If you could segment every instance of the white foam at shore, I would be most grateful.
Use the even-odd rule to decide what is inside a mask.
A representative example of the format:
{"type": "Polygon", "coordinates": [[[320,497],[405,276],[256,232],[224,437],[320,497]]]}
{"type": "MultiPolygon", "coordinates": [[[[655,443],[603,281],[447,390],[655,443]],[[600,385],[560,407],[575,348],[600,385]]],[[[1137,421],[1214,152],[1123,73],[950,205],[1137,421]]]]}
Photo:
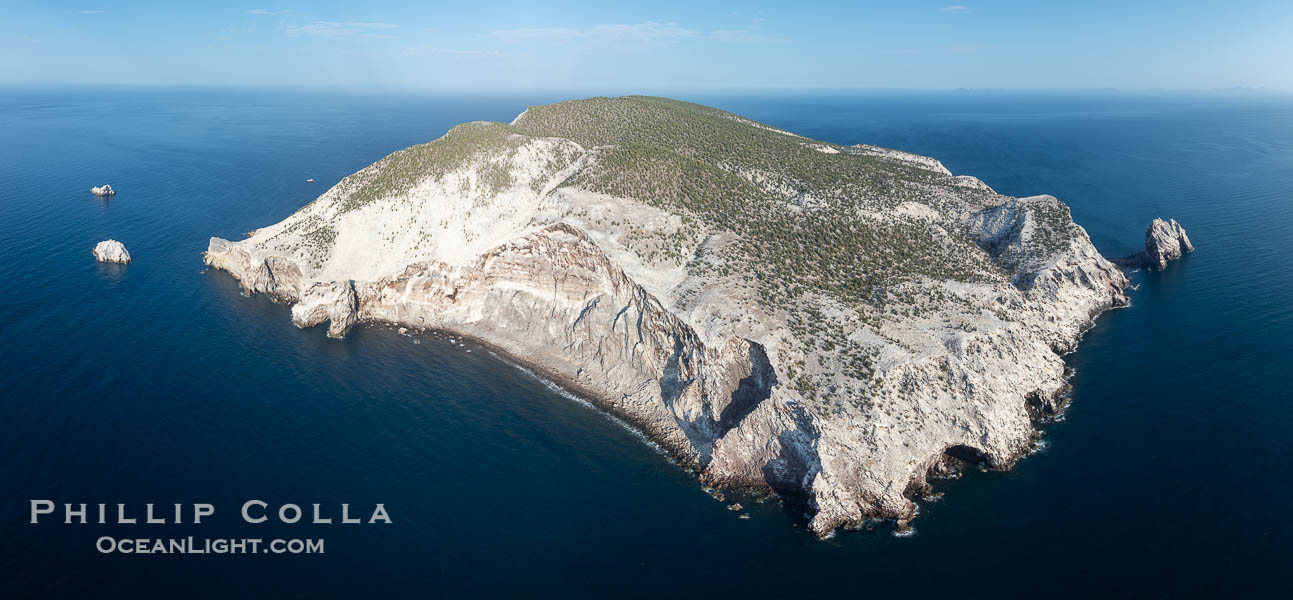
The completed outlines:
{"type": "Polygon", "coordinates": [[[643,432],[626,421],[602,409],[585,399],[564,388],[534,371],[524,366],[504,358],[491,350],[487,350],[491,355],[523,372],[538,381],[550,390],[561,396],[588,408],[618,425],[626,431],[630,433],[641,442],[667,459],[672,463],[677,464],[673,456],[657,443],[646,436],[643,432]]]}

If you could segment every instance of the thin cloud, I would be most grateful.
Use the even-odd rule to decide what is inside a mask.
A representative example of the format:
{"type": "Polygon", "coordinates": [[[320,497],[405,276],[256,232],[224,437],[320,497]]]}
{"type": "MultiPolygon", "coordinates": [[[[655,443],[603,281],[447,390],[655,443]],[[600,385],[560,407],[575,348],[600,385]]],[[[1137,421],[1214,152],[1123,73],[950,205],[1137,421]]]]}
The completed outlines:
{"type": "Polygon", "coordinates": [[[716,30],[710,33],[707,38],[715,41],[726,42],[737,42],[756,43],[773,41],[776,39],[769,36],[749,30],[737,29],[739,30],[716,30]]]}
{"type": "Polygon", "coordinates": [[[272,10],[260,8],[247,10],[247,14],[253,15],[272,16],[276,16],[285,14],[291,11],[286,10],[272,10]]]}
{"type": "Polygon", "coordinates": [[[604,24],[582,29],[558,27],[528,28],[497,30],[490,32],[487,37],[508,41],[563,41],[586,40],[615,43],[647,43],[688,38],[698,38],[701,34],[694,30],[683,28],[671,23],[646,22],[638,24],[604,24]]]}
{"type": "Polygon", "coordinates": [[[96,9],[91,9],[87,10],[81,10],[77,12],[83,15],[102,14],[107,12],[106,10],[96,9]]]}
{"type": "Polygon", "coordinates": [[[971,13],[971,8],[964,5],[948,5],[950,6],[945,6],[939,9],[939,12],[953,14],[967,14],[971,13]]]}
{"type": "Polygon", "coordinates": [[[438,48],[406,48],[401,51],[401,56],[414,57],[423,57],[428,55],[441,56],[476,57],[501,56],[501,52],[490,50],[481,50],[438,48]]]}
{"type": "Polygon", "coordinates": [[[980,45],[955,45],[947,47],[947,51],[953,54],[972,54],[992,52],[996,49],[990,45],[978,44],[980,45]]]}
{"type": "Polygon", "coordinates": [[[387,34],[381,34],[376,32],[396,29],[399,25],[376,22],[349,22],[315,21],[308,24],[285,28],[286,34],[294,36],[308,36],[335,39],[354,37],[363,37],[384,39],[393,37],[387,34]]]}
{"type": "Polygon", "coordinates": [[[501,54],[498,51],[486,50],[451,49],[443,48],[432,48],[430,52],[434,55],[465,56],[497,56],[501,54]]]}
{"type": "Polygon", "coordinates": [[[603,24],[585,28],[548,27],[493,30],[484,36],[508,42],[528,42],[535,41],[562,42],[583,41],[607,44],[640,45],[675,42],[679,40],[709,40],[727,42],[750,42],[771,41],[770,37],[748,30],[717,30],[705,32],[679,26],[675,23],[650,21],[636,24],[603,24]]]}

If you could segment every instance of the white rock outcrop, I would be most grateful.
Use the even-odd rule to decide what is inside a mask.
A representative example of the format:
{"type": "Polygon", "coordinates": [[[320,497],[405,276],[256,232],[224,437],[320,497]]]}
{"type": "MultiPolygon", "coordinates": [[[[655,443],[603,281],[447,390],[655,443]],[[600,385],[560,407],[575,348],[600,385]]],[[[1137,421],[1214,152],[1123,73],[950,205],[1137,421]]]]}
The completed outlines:
{"type": "Polygon", "coordinates": [[[112,196],[116,193],[114,189],[109,185],[104,185],[91,188],[91,193],[97,196],[104,197],[112,196]]]}
{"type": "Polygon", "coordinates": [[[352,281],[338,281],[336,282],[316,282],[302,292],[298,301],[293,306],[291,311],[293,323],[302,328],[310,327],[329,320],[328,336],[336,338],[344,337],[347,330],[356,322],[358,314],[358,300],[352,281]]]}
{"type": "MultiPolygon", "coordinates": [[[[1038,435],[1034,420],[1057,411],[1067,382],[1062,354],[1072,350],[1096,314],[1127,303],[1125,274],[1099,254],[1063,204],[1053,197],[1005,198],[973,178],[953,176],[934,159],[868,146],[822,145],[730,115],[695,128],[748,127],[737,134],[785,149],[787,166],[713,163],[727,178],[712,187],[773,199],[748,210],[774,211],[781,224],[811,218],[889,233],[857,251],[885,256],[913,271],[867,289],[872,273],[837,272],[787,303],[768,302],[760,285],[779,271],[794,280],[803,256],[777,257],[754,267],[734,259],[750,240],[717,217],[666,207],[658,200],[608,193],[591,178],[637,162],[613,163],[615,147],[535,134],[553,113],[533,107],[510,124],[462,124],[433,144],[392,155],[351,176],[282,222],[257,229],[242,241],[211,238],[204,262],[234,275],[248,293],[265,293],[294,304],[291,317],[302,328],[329,321],[328,335],[340,337],[355,323],[370,322],[476,338],[634,425],[712,486],[773,491],[812,515],[811,528],[820,535],[875,519],[910,520],[930,478],[965,460],[1005,469],[1032,449],[1038,435]],[[866,172],[835,187],[805,181],[797,164],[861,166],[898,179],[873,187],[866,172]],[[820,289],[883,296],[854,306],[820,289]]],[[[677,185],[679,180],[627,173],[622,180],[677,185]]],[[[756,242],[762,250],[785,237],[775,230],[756,242]]],[[[618,111],[635,100],[597,99],[618,111]]],[[[823,253],[805,241],[802,256],[823,253]]],[[[552,120],[576,128],[587,120],[552,120]]]]}
{"type": "Polygon", "coordinates": [[[131,257],[129,253],[121,242],[110,239],[98,243],[94,248],[92,252],[97,261],[101,262],[126,264],[131,262],[131,257]]]}
{"type": "Polygon", "coordinates": [[[1175,219],[1165,220],[1156,217],[1146,232],[1145,249],[1136,254],[1114,262],[1126,266],[1139,266],[1156,270],[1164,270],[1168,262],[1180,258],[1186,253],[1193,252],[1194,247],[1184,229],[1175,219]]]}

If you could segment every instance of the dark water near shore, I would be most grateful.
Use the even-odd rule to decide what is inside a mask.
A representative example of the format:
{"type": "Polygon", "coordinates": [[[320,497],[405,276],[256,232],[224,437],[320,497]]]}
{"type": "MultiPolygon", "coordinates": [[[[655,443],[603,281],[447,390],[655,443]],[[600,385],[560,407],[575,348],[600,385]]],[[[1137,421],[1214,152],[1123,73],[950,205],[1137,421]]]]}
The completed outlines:
{"type": "Polygon", "coordinates": [[[1074,401],[1063,422],[1046,428],[1047,448],[1006,473],[975,473],[943,486],[946,498],[924,508],[909,539],[878,531],[816,541],[777,505],[759,505],[742,521],[632,433],[478,349],[470,353],[429,336],[419,345],[386,329],[358,329],[342,343],[291,325],[286,308],[262,297],[244,298],[228,275],[203,272],[200,254],[212,234],[230,238],[281,219],[343,177],[391,151],[436,137],[458,121],[509,120],[526,106],[559,97],[433,97],[210,90],[0,88],[0,589],[2,597],[112,596],[132,591],[220,596],[518,596],[716,597],[752,593],[774,596],[832,591],[862,593],[1171,596],[1290,592],[1293,413],[1289,343],[1293,331],[1293,98],[1218,95],[898,93],[691,97],[808,136],[848,144],[865,142],[936,156],[955,173],[977,175],[1003,194],[1060,196],[1104,253],[1121,256],[1137,249],[1153,216],[1175,217],[1187,227],[1199,250],[1161,273],[1136,272],[1132,307],[1105,314],[1069,361],[1076,370],[1074,401]],[[98,536],[324,538],[324,555],[122,556],[95,552],[98,536]],[[199,525],[63,525],[59,514],[29,525],[28,500],[82,503],[214,503],[217,513],[199,525]],[[237,510],[251,498],[322,506],[336,518],[343,501],[365,516],[382,501],[393,525],[243,524],[237,510]],[[136,262],[125,267],[95,264],[89,249],[109,236],[126,243],[136,262]],[[111,200],[95,199],[87,189],[105,182],[120,190],[111,200]]]}

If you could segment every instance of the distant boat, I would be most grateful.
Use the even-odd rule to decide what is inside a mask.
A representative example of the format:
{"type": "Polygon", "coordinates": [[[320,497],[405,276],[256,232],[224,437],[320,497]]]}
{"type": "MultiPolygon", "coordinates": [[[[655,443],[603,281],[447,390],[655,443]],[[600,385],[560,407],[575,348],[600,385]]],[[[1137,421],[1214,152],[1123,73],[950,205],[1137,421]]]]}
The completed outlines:
{"type": "Polygon", "coordinates": [[[314,181],[314,179],[312,178],[308,178],[306,181],[306,183],[313,183],[314,181]]]}

